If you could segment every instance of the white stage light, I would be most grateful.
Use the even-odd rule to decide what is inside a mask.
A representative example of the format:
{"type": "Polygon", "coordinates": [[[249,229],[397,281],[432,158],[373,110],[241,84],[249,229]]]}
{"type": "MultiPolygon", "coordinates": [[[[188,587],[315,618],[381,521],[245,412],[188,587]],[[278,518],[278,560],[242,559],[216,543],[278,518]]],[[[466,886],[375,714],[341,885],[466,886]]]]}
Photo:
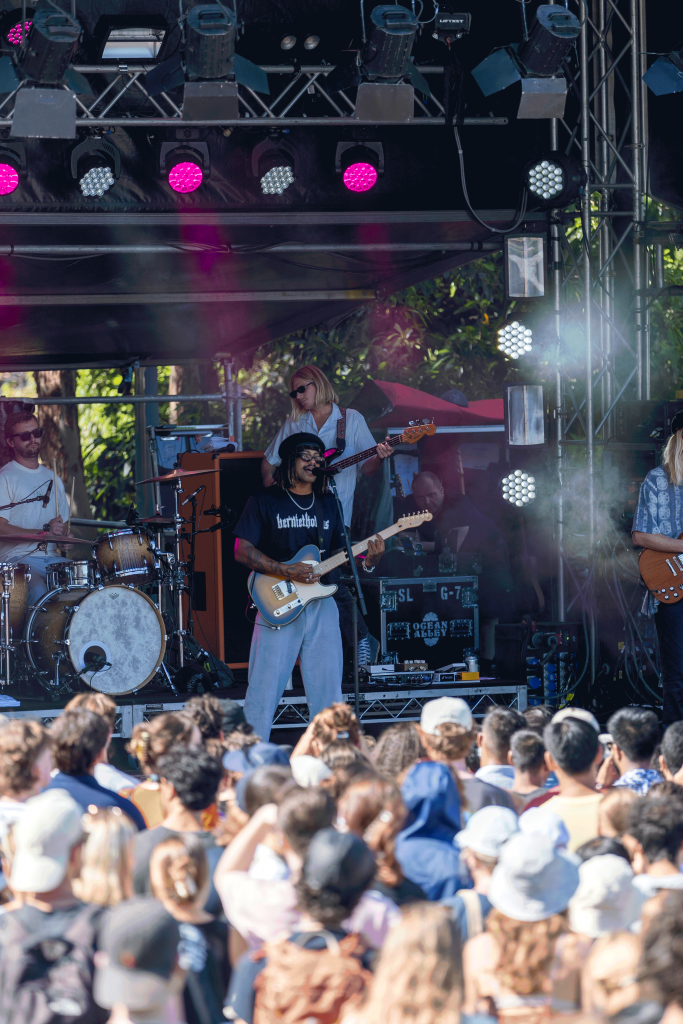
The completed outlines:
{"type": "Polygon", "coordinates": [[[260,180],[262,192],[265,194],[281,194],[294,182],[295,178],[291,165],[273,167],[264,174],[260,180]]]}
{"type": "Polygon", "coordinates": [[[530,503],[536,496],[536,491],[535,478],[523,471],[518,469],[502,479],[502,490],[504,499],[513,505],[520,508],[530,503]]]}
{"type": "Polygon", "coordinates": [[[506,324],[498,331],[498,348],[505,354],[514,359],[532,350],[532,332],[530,328],[526,328],[523,324],[518,321],[514,321],[506,324]]]}
{"type": "Polygon", "coordinates": [[[559,164],[547,159],[544,159],[531,166],[527,173],[527,187],[532,194],[541,198],[547,200],[559,195],[565,188],[565,177],[563,169],[559,164]]]}

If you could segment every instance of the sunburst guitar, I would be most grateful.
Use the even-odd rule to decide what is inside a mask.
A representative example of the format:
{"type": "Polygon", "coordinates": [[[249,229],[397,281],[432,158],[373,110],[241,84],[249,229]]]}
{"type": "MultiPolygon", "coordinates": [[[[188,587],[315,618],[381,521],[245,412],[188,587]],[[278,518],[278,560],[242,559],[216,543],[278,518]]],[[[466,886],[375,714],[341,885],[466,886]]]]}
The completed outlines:
{"type": "MultiPolygon", "coordinates": [[[[274,626],[287,625],[299,616],[309,602],[332,596],[337,590],[337,585],[324,585],[319,580],[309,584],[300,583],[281,577],[252,572],[247,585],[252,599],[265,621],[274,626]]],[[[305,545],[293,558],[281,564],[307,563],[314,567],[314,575],[321,577],[348,561],[346,552],[340,552],[321,562],[319,549],[314,545],[305,545]]],[[[353,545],[352,550],[354,557],[364,553],[368,547],[369,540],[378,535],[385,540],[404,530],[417,528],[423,523],[432,519],[431,513],[423,512],[400,518],[398,522],[365,540],[353,545]]]]}
{"type": "MultiPolygon", "coordinates": [[[[683,553],[675,553],[645,549],[640,553],[638,565],[641,576],[648,590],[655,598],[663,603],[672,604],[677,602],[683,598],[683,553]]],[[[683,539],[682,533],[678,539],[683,539]]]]}

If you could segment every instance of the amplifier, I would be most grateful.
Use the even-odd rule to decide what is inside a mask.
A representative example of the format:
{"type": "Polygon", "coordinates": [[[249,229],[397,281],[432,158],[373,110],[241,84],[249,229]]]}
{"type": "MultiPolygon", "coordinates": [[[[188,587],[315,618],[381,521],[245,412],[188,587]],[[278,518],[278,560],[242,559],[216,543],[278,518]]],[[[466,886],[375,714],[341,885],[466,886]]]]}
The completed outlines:
{"type": "Polygon", "coordinates": [[[526,683],[529,688],[529,705],[544,703],[554,706],[559,698],[565,698],[577,676],[577,662],[579,650],[579,625],[575,623],[555,623],[537,622],[530,628],[526,623],[500,624],[495,625],[495,669],[498,678],[526,683]]]}
{"type": "Polygon", "coordinates": [[[399,663],[424,661],[433,669],[464,660],[465,649],[479,650],[478,576],[440,576],[433,578],[379,578],[372,580],[360,579],[368,610],[367,622],[371,633],[380,640],[380,659],[386,663],[399,663]]]}

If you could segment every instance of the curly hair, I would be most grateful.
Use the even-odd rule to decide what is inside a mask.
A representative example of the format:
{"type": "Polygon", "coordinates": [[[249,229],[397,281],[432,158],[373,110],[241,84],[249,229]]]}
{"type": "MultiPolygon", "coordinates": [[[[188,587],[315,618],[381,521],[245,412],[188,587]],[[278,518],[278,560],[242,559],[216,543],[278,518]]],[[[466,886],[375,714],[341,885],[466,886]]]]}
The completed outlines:
{"type": "Polygon", "coordinates": [[[228,752],[245,749],[258,743],[262,742],[261,737],[254,731],[252,726],[248,723],[240,723],[222,742],[224,751],[228,752]]]}
{"type": "Polygon", "coordinates": [[[82,849],[82,865],[80,875],[73,883],[74,892],[81,901],[104,907],[114,906],[132,896],[132,841],[138,830],[130,819],[119,807],[102,808],[92,807],[83,817],[83,827],[87,837],[82,849]]]}
{"type": "Polygon", "coordinates": [[[10,796],[15,796],[33,789],[37,781],[34,771],[37,762],[50,743],[49,734],[39,722],[29,719],[9,720],[0,731],[0,794],[10,796]]]}
{"type": "Polygon", "coordinates": [[[218,739],[222,731],[223,715],[223,709],[219,700],[211,694],[205,693],[192,696],[186,703],[182,713],[197,725],[204,739],[218,739]]]}
{"type": "Polygon", "coordinates": [[[347,739],[336,739],[326,746],[319,755],[319,759],[333,771],[339,769],[346,768],[353,764],[358,763],[369,765],[369,762],[362,752],[347,739]]]}
{"type": "Polygon", "coordinates": [[[511,919],[493,908],[487,919],[486,926],[500,949],[500,958],[495,971],[502,985],[523,996],[542,993],[555,953],[556,939],[568,931],[566,912],[538,922],[523,922],[511,919]]]}
{"type": "Polygon", "coordinates": [[[364,778],[351,784],[339,800],[338,814],[345,822],[347,829],[362,838],[376,857],[378,868],[377,876],[380,881],[391,887],[398,885],[403,879],[403,873],[395,855],[395,839],[403,827],[408,813],[398,788],[391,780],[378,776],[364,778]]]}
{"type": "Polygon", "coordinates": [[[431,735],[421,730],[421,739],[429,759],[434,761],[449,762],[464,759],[469,752],[475,741],[476,735],[476,729],[468,730],[463,726],[452,722],[448,722],[437,725],[438,735],[431,735]]]}
{"type": "Polygon", "coordinates": [[[194,723],[181,713],[168,712],[154,717],[151,721],[137,724],[133,729],[130,741],[125,749],[136,758],[145,775],[158,774],[158,760],[173,746],[189,745],[191,739],[194,723]]]}
{"type": "Polygon", "coordinates": [[[203,750],[190,750],[185,747],[171,747],[159,761],[158,766],[160,777],[172,785],[183,807],[191,811],[202,811],[209,807],[215,800],[218,787],[222,777],[222,766],[219,760],[203,750]]]}
{"type": "Polygon", "coordinates": [[[361,742],[362,733],[357,717],[349,705],[343,702],[337,702],[324,709],[316,715],[313,721],[312,736],[313,743],[319,753],[337,738],[348,738],[354,746],[359,747],[361,742]]]}
{"type": "Polygon", "coordinates": [[[661,1003],[665,1006],[673,1002],[683,1007],[683,973],[681,969],[683,954],[683,892],[671,891],[667,896],[660,911],[650,924],[643,937],[643,950],[638,980],[650,982],[657,990],[661,1003]]]}
{"type": "Polygon", "coordinates": [[[295,885],[297,897],[297,908],[309,915],[327,929],[338,929],[342,923],[354,910],[368,886],[364,885],[340,893],[327,888],[318,891],[311,888],[302,876],[295,885]]]}
{"type": "Polygon", "coordinates": [[[448,907],[432,903],[417,903],[406,909],[400,921],[390,930],[381,950],[367,1000],[362,1009],[363,1024],[402,1024],[406,1021],[416,1024],[458,1024],[463,985],[460,934],[448,907]]]}
{"type": "Polygon", "coordinates": [[[377,771],[390,778],[395,779],[418,760],[425,758],[425,751],[421,741],[420,735],[414,722],[400,722],[390,726],[382,732],[372,753],[372,761],[377,771]]]}

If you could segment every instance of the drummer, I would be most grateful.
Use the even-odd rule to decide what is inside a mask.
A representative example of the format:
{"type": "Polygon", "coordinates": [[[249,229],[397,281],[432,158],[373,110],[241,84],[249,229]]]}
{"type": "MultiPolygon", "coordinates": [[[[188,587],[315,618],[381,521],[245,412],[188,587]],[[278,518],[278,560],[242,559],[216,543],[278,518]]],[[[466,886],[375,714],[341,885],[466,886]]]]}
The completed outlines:
{"type": "MultiPolygon", "coordinates": [[[[31,606],[48,590],[46,575],[48,566],[66,561],[58,555],[55,544],[45,545],[44,549],[33,541],[25,542],[14,540],[2,542],[3,535],[42,532],[46,526],[50,532],[58,536],[66,535],[66,526],[61,512],[68,516],[68,504],[62,480],[57,476],[55,495],[54,485],[46,506],[39,500],[0,511],[0,562],[23,563],[30,567],[31,577],[28,587],[28,601],[31,606]]],[[[43,432],[36,419],[29,410],[9,415],[4,424],[5,440],[14,458],[0,469],[0,506],[45,494],[54,478],[53,472],[38,462],[43,432]]]]}

